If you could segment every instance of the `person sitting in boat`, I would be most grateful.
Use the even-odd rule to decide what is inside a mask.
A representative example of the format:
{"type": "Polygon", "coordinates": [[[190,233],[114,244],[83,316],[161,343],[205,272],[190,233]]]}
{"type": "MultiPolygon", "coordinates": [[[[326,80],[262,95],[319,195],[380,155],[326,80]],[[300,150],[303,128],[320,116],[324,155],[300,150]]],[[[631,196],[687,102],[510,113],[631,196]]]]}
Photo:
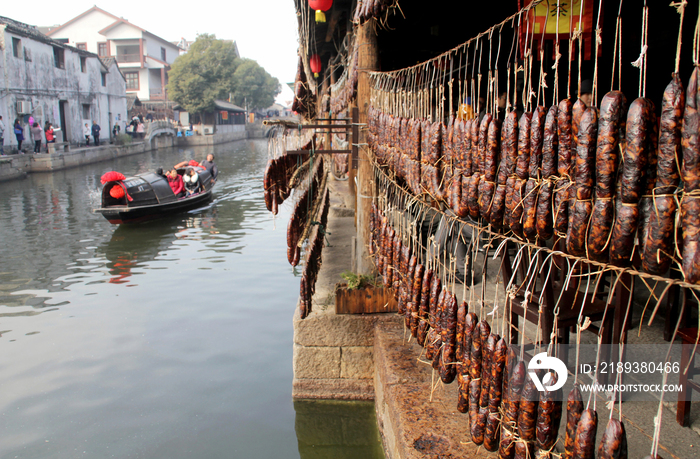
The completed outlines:
{"type": "Polygon", "coordinates": [[[200,185],[199,178],[199,174],[192,167],[188,167],[183,179],[186,192],[186,196],[190,196],[197,193],[199,190],[200,185]]]}
{"type": "Polygon", "coordinates": [[[170,186],[174,194],[179,198],[185,195],[185,186],[183,180],[180,176],[175,169],[172,169],[168,175],[167,173],[167,178],[170,186]]]}

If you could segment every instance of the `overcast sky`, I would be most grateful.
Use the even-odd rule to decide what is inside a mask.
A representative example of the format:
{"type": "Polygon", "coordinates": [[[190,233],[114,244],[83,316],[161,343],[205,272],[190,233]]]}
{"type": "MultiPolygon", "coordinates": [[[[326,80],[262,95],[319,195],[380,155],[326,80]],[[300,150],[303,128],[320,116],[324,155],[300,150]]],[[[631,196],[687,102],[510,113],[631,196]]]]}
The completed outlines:
{"type": "MultiPolygon", "coordinates": [[[[277,100],[292,101],[292,92],[285,83],[293,82],[296,73],[298,40],[297,35],[297,21],[294,8],[294,0],[234,0],[227,2],[216,2],[171,0],[167,2],[139,1],[108,2],[96,3],[98,7],[116,16],[122,17],[132,23],[169,41],[175,41],[182,37],[193,41],[199,33],[213,33],[218,38],[236,40],[241,57],[254,59],[282,84],[284,90],[277,100]],[[211,3],[221,3],[217,7],[211,3]]],[[[32,25],[43,26],[62,24],[95,6],[95,0],[62,2],[51,0],[33,0],[29,2],[4,1],[0,11],[0,15],[32,25]]]]}

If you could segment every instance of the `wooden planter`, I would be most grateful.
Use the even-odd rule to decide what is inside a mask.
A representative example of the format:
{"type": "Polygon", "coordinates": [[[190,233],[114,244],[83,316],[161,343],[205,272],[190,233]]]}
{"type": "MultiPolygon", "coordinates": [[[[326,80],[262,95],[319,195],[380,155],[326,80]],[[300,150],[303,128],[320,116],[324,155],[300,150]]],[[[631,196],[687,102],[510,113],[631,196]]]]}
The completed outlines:
{"type": "Polygon", "coordinates": [[[392,289],[381,287],[370,287],[361,289],[347,290],[347,284],[338,284],[336,291],[336,314],[355,314],[397,312],[397,303],[394,298],[392,289]]]}

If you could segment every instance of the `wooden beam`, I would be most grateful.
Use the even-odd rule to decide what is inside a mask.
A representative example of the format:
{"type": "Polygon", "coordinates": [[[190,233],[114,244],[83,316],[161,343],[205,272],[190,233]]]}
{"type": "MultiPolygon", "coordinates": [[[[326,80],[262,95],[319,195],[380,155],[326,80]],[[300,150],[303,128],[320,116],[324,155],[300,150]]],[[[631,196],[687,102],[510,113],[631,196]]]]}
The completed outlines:
{"type": "MultiPolygon", "coordinates": [[[[357,224],[356,254],[355,258],[357,274],[365,274],[370,272],[373,266],[368,254],[370,212],[372,201],[371,197],[375,195],[376,188],[374,184],[372,167],[369,158],[369,149],[365,146],[359,149],[359,164],[357,170],[356,220],[357,224]]],[[[357,36],[359,53],[358,58],[358,72],[357,105],[359,113],[359,124],[367,124],[370,97],[370,80],[368,72],[379,69],[377,37],[374,31],[376,26],[375,21],[371,20],[357,27],[357,36]]],[[[360,133],[358,145],[367,145],[367,130],[363,129],[360,133]]]]}
{"type": "Polygon", "coordinates": [[[340,8],[333,8],[331,18],[328,23],[327,34],[326,32],[325,42],[327,43],[331,41],[333,37],[335,30],[340,18],[341,12],[340,8]]]}

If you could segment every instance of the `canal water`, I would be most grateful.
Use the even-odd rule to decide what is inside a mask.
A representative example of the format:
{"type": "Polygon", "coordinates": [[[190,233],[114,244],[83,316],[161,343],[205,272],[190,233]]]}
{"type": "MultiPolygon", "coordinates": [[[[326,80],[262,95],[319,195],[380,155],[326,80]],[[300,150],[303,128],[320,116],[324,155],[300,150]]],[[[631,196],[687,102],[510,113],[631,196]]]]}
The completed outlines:
{"type": "Polygon", "coordinates": [[[282,206],[276,219],[265,209],[262,193],[262,176],[267,158],[266,141],[256,140],[188,150],[163,150],[50,174],[33,174],[24,180],[0,183],[0,429],[0,458],[321,458],[383,458],[371,404],[353,403],[292,402],[292,317],[298,293],[298,275],[286,261],[286,227],[290,206],[282,206]],[[214,152],[220,173],[212,205],[188,213],[131,227],[115,227],[90,209],[99,205],[100,176],[111,169],[127,174],[169,167],[185,159],[201,159],[214,152]]]}

